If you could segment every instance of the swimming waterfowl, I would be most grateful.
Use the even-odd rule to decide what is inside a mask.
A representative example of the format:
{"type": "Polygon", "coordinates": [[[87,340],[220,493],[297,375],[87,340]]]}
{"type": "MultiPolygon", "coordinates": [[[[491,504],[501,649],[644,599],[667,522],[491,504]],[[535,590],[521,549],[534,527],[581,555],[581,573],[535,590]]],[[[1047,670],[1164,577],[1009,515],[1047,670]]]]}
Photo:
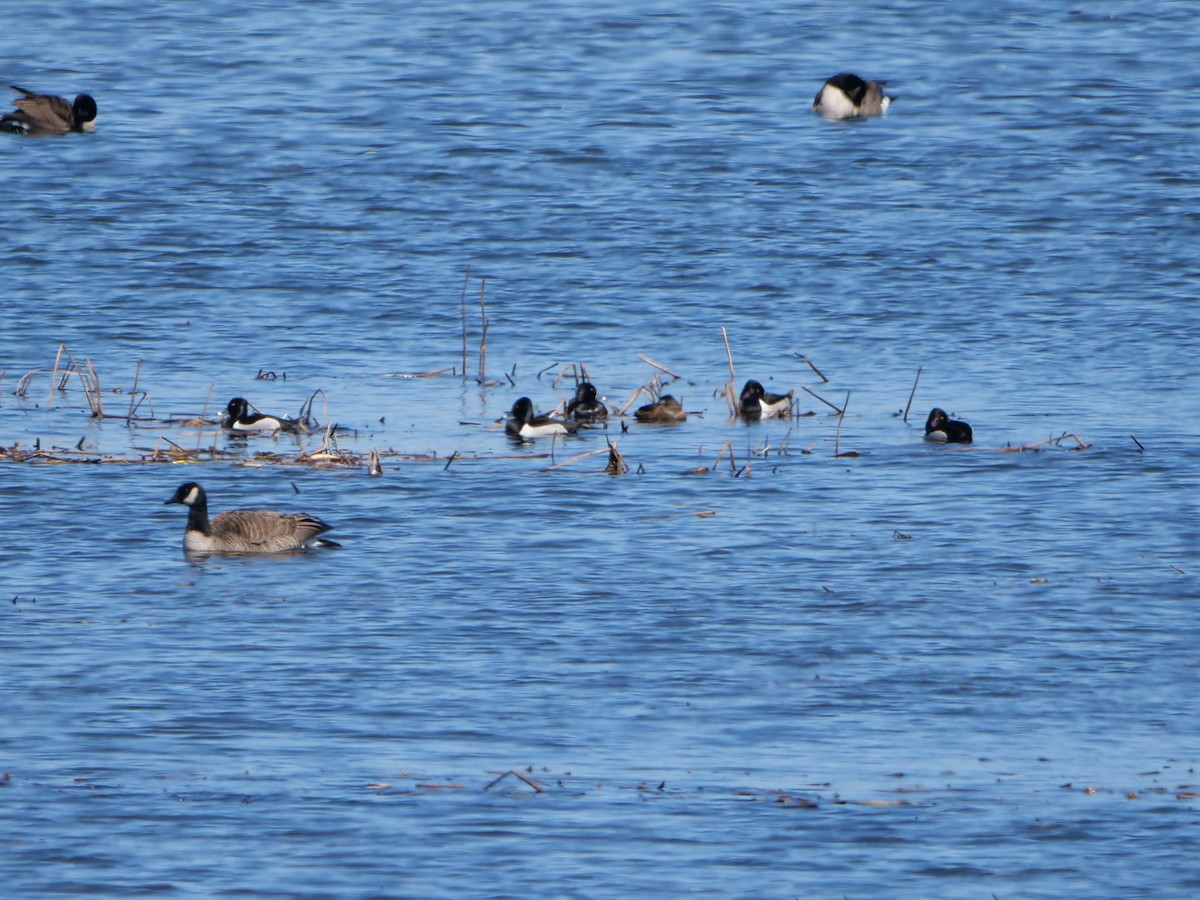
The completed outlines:
{"type": "Polygon", "coordinates": [[[761,383],[751,378],[743,387],[740,397],[741,416],[748,421],[756,421],[762,418],[785,417],[790,414],[794,388],[783,395],[767,392],[761,383]]]}
{"type": "Polygon", "coordinates": [[[925,440],[938,443],[971,443],[973,439],[972,429],[966,422],[950,419],[943,409],[933,408],[930,413],[925,426],[925,440]]]}
{"type": "Polygon", "coordinates": [[[608,414],[607,408],[598,398],[596,388],[590,382],[581,382],[577,386],[574,398],[566,407],[566,416],[578,422],[590,422],[607,418],[608,414]]]}
{"type": "Polygon", "coordinates": [[[687,415],[678,401],[671,395],[663,395],[658,401],[643,406],[635,411],[635,419],[640,422],[662,424],[682,422],[686,420],[687,415]]]}
{"type": "Polygon", "coordinates": [[[186,552],[193,553],[276,553],[322,546],[337,547],[337,543],[319,536],[333,528],[318,517],[303,513],[283,513],[267,509],[231,510],[219,514],[210,521],[208,514],[206,493],[198,483],[190,482],[181,485],[166,504],[178,503],[188,507],[189,513],[183,544],[186,552]]]}
{"type": "Polygon", "coordinates": [[[812,110],[829,119],[843,119],[881,115],[888,109],[894,98],[884,94],[883,87],[887,81],[867,81],[853,73],[844,72],[835,75],[826,80],[814,99],[812,110]]]}
{"type": "Polygon", "coordinates": [[[222,426],[227,429],[243,432],[268,432],[273,434],[282,431],[296,431],[296,423],[288,419],[284,419],[260,413],[251,413],[249,404],[244,398],[238,397],[230,401],[222,418],[222,426]]]}
{"type": "Polygon", "coordinates": [[[574,423],[543,415],[535,415],[532,401],[527,397],[522,397],[515,401],[511,410],[511,418],[506,424],[506,431],[509,436],[519,440],[551,435],[574,433],[577,427],[574,423]]]}
{"type": "Polygon", "coordinates": [[[79,94],[72,104],[60,96],[39,94],[15,85],[9,86],[24,96],[13,101],[18,110],[0,116],[0,130],[33,136],[92,131],[98,114],[95,100],[89,94],[79,94]]]}

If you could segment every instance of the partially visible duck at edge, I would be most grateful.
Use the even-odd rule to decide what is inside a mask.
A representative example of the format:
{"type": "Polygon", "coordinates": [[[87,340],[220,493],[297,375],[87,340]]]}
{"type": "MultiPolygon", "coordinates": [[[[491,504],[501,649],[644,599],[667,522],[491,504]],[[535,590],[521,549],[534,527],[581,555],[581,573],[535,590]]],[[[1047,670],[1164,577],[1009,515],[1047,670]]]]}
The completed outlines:
{"type": "Polygon", "coordinates": [[[566,415],[568,419],[572,419],[577,422],[593,422],[606,419],[608,415],[608,410],[604,403],[599,400],[596,389],[591,383],[585,381],[577,385],[574,398],[569,402],[566,408],[566,415]]]}
{"type": "Polygon", "coordinates": [[[244,398],[236,397],[231,400],[227,406],[222,418],[222,427],[237,432],[263,432],[275,434],[281,431],[292,432],[297,430],[296,423],[291,420],[250,411],[250,404],[244,398]]]}
{"type": "Polygon", "coordinates": [[[527,397],[522,397],[514,402],[511,411],[511,417],[506,424],[506,433],[514,439],[523,441],[538,437],[574,433],[577,427],[574,423],[543,415],[535,415],[532,401],[527,397]]]}
{"type": "Polygon", "coordinates": [[[768,393],[759,381],[750,378],[742,389],[739,402],[741,415],[747,422],[773,417],[785,417],[790,414],[792,401],[795,392],[792,388],[785,394],[768,393]]]}
{"type": "Polygon", "coordinates": [[[826,80],[815,97],[812,110],[826,118],[839,120],[882,115],[886,112],[894,98],[886,95],[883,90],[886,81],[868,81],[852,73],[844,72],[835,75],[826,80]]]}
{"type": "Polygon", "coordinates": [[[182,504],[189,509],[183,544],[185,551],[192,554],[232,553],[237,554],[263,554],[302,550],[315,547],[339,547],[336,542],[319,537],[333,527],[317,517],[304,513],[285,513],[264,509],[242,509],[223,512],[209,520],[206,493],[198,483],[188,482],[181,485],[165,504],[182,504]]]}
{"type": "Polygon", "coordinates": [[[671,395],[664,395],[653,403],[642,406],[635,411],[635,418],[638,422],[661,424],[671,424],[686,421],[687,415],[678,400],[671,395]]]}
{"type": "Polygon", "coordinates": [[[925,441],[937,443],[971,443],[973,439],[971,426],[965,422],[950,419],[942,408],[933,408],[930,413],[925,426],[925,441]]]}
{"type": "Polygon", "coordinates": [[[96,101],[88,94],[79,94],[72,104],[60,96],[41,94],[13,85],[9,86],[24,96],[13,101],[17,110],[0,116],[0,131],[35,136],[93,131],[98,113],[96,101]]]}

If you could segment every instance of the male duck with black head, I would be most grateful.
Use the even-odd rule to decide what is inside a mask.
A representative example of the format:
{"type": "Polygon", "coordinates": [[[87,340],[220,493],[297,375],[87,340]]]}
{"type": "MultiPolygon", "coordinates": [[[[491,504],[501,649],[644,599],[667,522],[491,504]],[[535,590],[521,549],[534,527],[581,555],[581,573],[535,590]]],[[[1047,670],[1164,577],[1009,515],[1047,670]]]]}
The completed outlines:
{"type": "Polygon", "coordinates": [[[930,413],[925,426],[925,440],[934,443],[972,443],[973,437],[971,426],[966,422],[950,419],[942,408],[933,408],[930,413]]]}
{"type": "Polygon", "coordinates": [[[266,433],[274,435],[281,431],[288,432],[297,432],[296,422],[288,419],[250,411],[250,404],[244,398],[236,397],[229,402],[222,418],[222,426],[231,431],[245,433],[266,433]]]}
{"type": "Polygon", "coordinates": [[[532,401],[527,397],[522,397],[514,402],[510,413],[511,417],[506,424],[506,433],[515,440],[525,441],[540,437],[573,433],[578,429],[575,423],[543,415],[535,415],[532,401]]]}
{"type": "Polygon", "coordinates": [[[88,132],[93,131],[98,112],[95,100],[88,94],[79,94],[72,103],[60,96],[41,94],[10,84],[12,89],[23,95],[14,101],[16,111],[0,116],[0,131],[35,136],[66,134],[70,132],[88,132]]]}
{"type": "Polygon", "coordinates": [[[790,414],[794,388],[784,394],[768,393],[759,381],[750,378],[746,383],[742,390],[739,400],[740,414],[745,421],[750,422],[773,417],[785,417],[790,414]]]}
{"type": "Polygon", "coordinates": [[[589,382],[578,383],[574,398],[569,402],[566,408],[566,417],[580,423],[591,423],[601,421],[607,418],[608,410],[604,403],[599,400],[596,388],[589,382]]]}
{"type": "Polygon", "coordinates": [[[844,72],[835,75],[826,80],[814,99],[812,110],[828,119],[836,120],[855,119],[883,115],[888,109],[894,99],[883,92],[884,81],[868,81],[853,73],[844,72]]]}

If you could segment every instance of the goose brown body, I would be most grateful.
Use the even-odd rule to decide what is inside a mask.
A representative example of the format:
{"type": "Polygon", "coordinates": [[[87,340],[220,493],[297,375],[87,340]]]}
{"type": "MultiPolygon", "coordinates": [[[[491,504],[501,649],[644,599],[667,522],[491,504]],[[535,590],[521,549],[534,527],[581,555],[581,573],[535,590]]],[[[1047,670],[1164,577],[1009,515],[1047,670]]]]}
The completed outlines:
{"type": "Polygon", "coordinates": [[[285,513],[264,509],[239,509],[222,512],[209,520],[206,494],[199,484],[190,482],[182,485],[166,504],[177,503],[187,506],[189,510],[188,521],[184,537],[184,549],[191,553],[276,553],[299,550],[314,546],[338,546],[335,542],[319,537],[333,527],[318,517],[305,513],[285,513]]]}
{"type": "Polygon", "coordinates": [[[13,85],[9,85],[24,96],[14,101],[17,111],[0,117],[0,126],[5,130],[31,135],[65,134],[72,131],[92,131],[97,117],[97,105],[89,94],[79,94],[73,103],[60,96],[41,94],[13,85]]]}

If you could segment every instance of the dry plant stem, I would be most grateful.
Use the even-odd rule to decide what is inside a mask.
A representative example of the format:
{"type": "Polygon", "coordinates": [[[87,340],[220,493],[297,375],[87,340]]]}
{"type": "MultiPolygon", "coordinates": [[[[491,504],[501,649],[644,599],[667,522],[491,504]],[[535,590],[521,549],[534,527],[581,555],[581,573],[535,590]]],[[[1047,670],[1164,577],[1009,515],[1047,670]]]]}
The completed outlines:
{"type": "Polygon", "coordinates": [[[654,399],[653,395],[647,387],[643,385],[638,387],[627,400],[623,406],[618,410],[618,416],[624,416],[632,405],[641,397],[643,393],[647,394],[652,401],[654,399]]]}
{"type": "Polygon", "coordinates": [[[801,355],[801,359],[805,362],[822,381],[824,383],[828,383],[829,379],[816,367],[808,357],[801,355]]]}
{"type": "Polygon", "coordinates": [[[731,417],[735,417],[741,413],[740,402],[740,397],[735,394],[736,384],[736,374],[726,327],[722,326],[721,328],[730,376],[725,388],[725,394],[731,417]]]}
{"type": "Polygon", "coordinates": [[[922,367],[919,366],[917,370],[911,392],[903,414],[903,421],[907,423],[909,414],[922,370],[922,367]]]}
{"type": "Polygon", "coordinates": [[[540,793],[545,791],[540,785],[517,770],[510,770],[500,775],[484,787],[485,791],[489,790],[505,778],[511,775],[522,781],[532,788],[535,792],[540,793]]]}
{"type": "Polygon", "coordinates": [[[1065,432],[1058,436],[1039,441],[1005,449],[1009,450],[1018,451],[1033,449],[1047,445],[1054,444],[1056,445],[1065,440],[1072,439],[1077,443],[1074,449],[1081,450],[1090,448],[1091,445],[1084,441],[1076,434],[1065,432]]]}
{"type": "Polygon", "coordinates": [[[731,442],[727,441],[721,447],[712,465],[712,471],[716,470],[722,458],[728,453],[730,463],[731,471],[735,471],[736,467],[731,442]]]}
{"type": "Polygon", "coordinates": [[[542,469],[541,472],[549,472],[559,468],[563,467],[580,459],[603,453],[608,453],[610,448],[604,447],[579,453],[567,459],[542,469]]]}
{"type": "Polygon", "coordinates": [[[62,343],[61,347],[70,362],[70,369],[64,371],[64,387],[71,370],[73,370],[80,382],[94,418],[103,418],[103,411],[99,380],[90,359],[86,359],[87,369],[86,373],[74,359],[66,345],[62,343]]]}
{"type": "Polygon", "coordinates": [[[49,394],[47,402],[47,410],[49,411],[52,407],[54,395],[55,385],[57,381],[58,371],[62,355],[65,349],[65,344],[60,342],[57,349],[54,365],[51,376],[50,383],[49,394]]]}
{"type": "Polygon", "coordinates": [[[91,381],[91,385],[89,397],[89,403],[92,407],[93,411],[93,417],[100,418],[104,417],[101,392],[99,379],[94,369],[93,364],[91,359],[87,359],[86,362],[91,381]]]}
{"type": "MultiPolygon", "coordinates": [[[[576,364],[567,364],[561,368],[551,381],[551,387],[556,388],[559,382],[568,376],[568,373],[578,381],[578,376],[576,364]]],[[[539,378],[541,373],[539,372],[539,378]]]]}
{"type": "Polygon", "coordinates": [[[467,348],[468,338],[468,332],[467,315],[465,299],[467,291],[471,269],[469,264],[464,275],[464,281],[460,298],[461,325],[462,327],[462,376],[464,380],[468,377],[468,367],[467,362],[468,352],[467,348]]]}
{"type": "Polygon", "coordinates": [[[681,378],[678,374],[665,367],[643,354],[638,354],[639,359],[655,368],[656,368],[669,375],[673,378],[677,380],[681,378]]]}
{"type": "Polygon", "coordinates": [[[486,365],[487,335],[488,323],[486,312],[485,292],[486,288],[486,278],[481,279],[480,296],[481,324],[481,336],[479,354],[479,368],[478,377],[482,381],[486,380],[486,365]]]}
{"type": "MultiPolygon", "coordinates": [[[[210,383],[203,409],[201,418],[207,418],[207,412],[215,385],[210,383]]],[[[201,442],[204,436],[203,428],[199,428],[198,431],[196,451],[199,452],[201,442]]],[[[213,438],[212,450],[215,454],[217,438],[219,431],[214,429],[213,438]]]]}
{"type": "Polygon", "coordinates": [[[401,378],[406,379],[427,378],[439,376],[448,372],[453,374],[457,374],[457,367],[453,366],[449,366],[439,369],[416,373],[384,373],[374,376],[381,378],[401,378]]]}
{"type": "Polygon", "coordinates": [[[17,387],[14,391],[14,395],[23,399],[27,396],[28,390],[34,378],[44,370],[38,369],[33,369],[26,373],[19,379],[17,387]]]}
{"type": "Polygon", "coordinates": [[[840,435],[845,415],[845,410],[847,409],[850,396],[849,390],[838,418],[838,423],[835,435],[835,457],[840,457],[840,435]]]}
{"type": "Polygon", "coordinates": [[[842,410],[832,403],[826,400],[822,397],[806,387],[801,387],[804,391],[831,408],[840,416],[842,414],[842,410]]]}
{"type": "Polygon", "coordinates": [[[132,420],[135,408],[135,402],[138,392],[138,385],[140,377],[140,371],[143,360],[139,359],[135,371],[135,377],[131,393],[129,409],[127,414],[126,421],[127,426],[131,425],[132,420]]]}

